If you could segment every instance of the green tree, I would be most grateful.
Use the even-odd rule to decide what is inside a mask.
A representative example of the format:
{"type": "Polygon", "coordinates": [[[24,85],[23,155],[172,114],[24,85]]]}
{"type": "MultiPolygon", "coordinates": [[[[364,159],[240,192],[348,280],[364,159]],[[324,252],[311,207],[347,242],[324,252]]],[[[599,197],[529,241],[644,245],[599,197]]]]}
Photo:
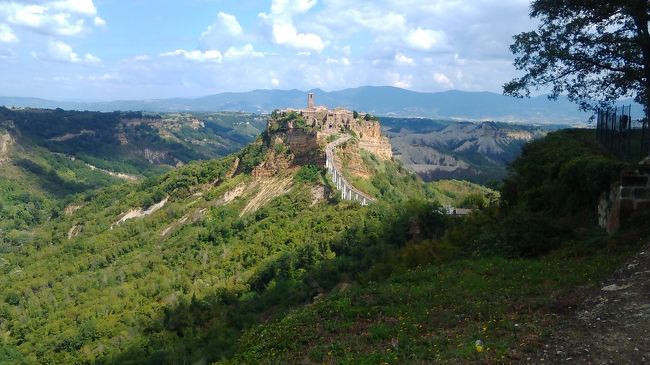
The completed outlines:
{"type": "Polygon", "coordinates": [[[576,0],[534,0],[531,6],[531,17],[539,20],[538,30],[516,34],[511,50],[516,57],[514,63],[516,68],[525,72],[523,76],[504,84],[504,94],[520,97],[529,96],[531,88],[545,90],[550,89],[550,98],[555,99],[561,94],[566,94],[570,100],[579,104],[582,109],[587,110],[606,105],[622,97],[633,97],[646,108],[646,118],[650,112],[650,36],[647,23],[650,18],[650,2],[642,0],[612,0],[598,1],[576,0]]]}

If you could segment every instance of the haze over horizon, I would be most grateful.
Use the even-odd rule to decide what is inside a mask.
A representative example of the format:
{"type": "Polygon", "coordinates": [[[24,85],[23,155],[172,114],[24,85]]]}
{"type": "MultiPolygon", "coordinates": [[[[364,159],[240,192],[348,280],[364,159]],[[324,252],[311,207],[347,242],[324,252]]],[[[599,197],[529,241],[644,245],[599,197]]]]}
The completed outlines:
{"type": "Polygon", "coordinates": [[[351,3],[340,0],[274,0],[262,3],[250,0],[236,2],[195,0],[180,2],[120,2],[104,0],[21,0],[0,2],[0,82],[3,96],[35,97],[58,100],[102,100],[153,99],[175,97],[198,97],[224,92],[240,92],[258,89],[305,90],[317,88],[330,91],[369,85],[398,87],[416,91],[433,92],[451,90],[500,92],[502,84],[516,75],[509,49],[513,34],[530,29],[533,25],[528,16],[530,0],[436,1],[397,0],[366,1],[351,3]]]}

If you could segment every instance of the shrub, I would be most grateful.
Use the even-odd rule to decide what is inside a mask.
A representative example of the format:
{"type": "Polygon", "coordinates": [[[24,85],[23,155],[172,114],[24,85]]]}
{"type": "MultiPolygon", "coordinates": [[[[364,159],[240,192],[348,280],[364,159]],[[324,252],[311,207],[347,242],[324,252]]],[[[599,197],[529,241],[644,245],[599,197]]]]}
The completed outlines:
{"type": "Polygon", "coordinates": [[[319,177],[319,170],[317,166],[309,164],[311,165],[306,165],[302,166],[295,176],[295,180],[299,182],[317,182],[319,177]]]}

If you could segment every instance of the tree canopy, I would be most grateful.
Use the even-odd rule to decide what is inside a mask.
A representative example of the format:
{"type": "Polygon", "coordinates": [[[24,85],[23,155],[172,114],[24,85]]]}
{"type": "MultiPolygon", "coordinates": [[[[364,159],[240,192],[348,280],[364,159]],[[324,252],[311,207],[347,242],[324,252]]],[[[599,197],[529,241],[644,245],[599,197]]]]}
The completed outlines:
{"type": "Polygon", "coordinates": [[[550,97],[555,98],[565,93],[570,100],[579,104],[582,109],[587,110],[608,104],[622,97],[631,97],[645,106],[647,116],[649,112],[650,100],[650,39],[647,22],[650,18],[650,2],[645,0],[610,0],[604,1],[576,0],[534,0],[531,6],[531,17],[539,20],[538,29],[516,35],[511,50],[516,57],[514,64],[517,69],[526,72],[523,76],[504,84],[504,94],[520,97],[529,96],[531,89],[550,89],[550,97]]]}

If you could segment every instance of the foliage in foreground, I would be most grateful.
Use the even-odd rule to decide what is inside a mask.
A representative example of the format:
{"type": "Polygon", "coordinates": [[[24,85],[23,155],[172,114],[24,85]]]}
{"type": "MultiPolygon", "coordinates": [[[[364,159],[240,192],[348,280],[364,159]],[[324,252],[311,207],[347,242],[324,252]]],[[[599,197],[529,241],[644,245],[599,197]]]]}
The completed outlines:
{"type": "Polygon", "coordinates": [[[233,363],[298,363],[303,362],[349,364],[405,363],[507,363],[524,360],[539,348],[549,329],[551,314],[561,314],[577,305],[580,297],[573,288],[596,285],[601,278],[615,269],[634,247],[607,249],[590,247],[590,252],[576,259],[558,257],[541,260],[507,259],[501,257],[466,259],[433,265],[425,264],[391,276],[387,279],[349,287],[341,286],[326,298],[311,305],[293,311],[271,323],[252,328],[240,339],[233,363]],[[480,339],[486,346],[484,353],[477,353],[473,344],[480,339]]]}
{"type": "Polygon", "coordinates": [[[610,0],[595,2],[579,0],[534,0],[531,5],[531,16],[537,19],[538,29],[514,36],[515,42],[510,48],[516,57],[514,64],[516,68],[525,72],[524,76],[515,79],[504,85],[504,92],[516,96],[528,96],[531,88],[549,90],[553,99],[564,93],[584,109],[615,102],[623,97],[634,97],[635,101],[645,106],[647,119],[650,108],[650,79],[648,75],[650,64],[650,34],[649,30],[650,4],[646,1],[610,0]]]}
{"type": "MultiPolygon", "coordinates": [[[[21,353],[28,363],[177,363],[181,361],[211,361],[232,356],[237,339],[242,331],[268,317],[281,315],[286,309],[311,301],[314,296],[329,290],[343,280],[363,275],[369,268],[386,261],[393,251],[407,242],[417,242],[441,236],[444,223],[437,204],[430,200],[384,200],[364,209],[353,202],[339,202],[335,199],[315,203],[311,191],[315,183],[327,181],[323,171],[307,166],[274,178],[277,183],[292,181],[287,194],[276,196],[256,210],[243,215],[244,208],[267,188],[264,181],[255,181],[247,173],[265,157],[264,144],[256,143],[225,159],[192,163],[163,175],[151,177],[134,184],[112,186],[90,194],[79,196],[71,202],[79,209],[46,222],[32,231],[31,240],[0,256],[0,319],[0,333],[6,334],[7,354],[21,353]],[[125,212],[137,208],[146,209],[166,199],[164,207],[149,216],[116,223],[125,212]],[[247,193],[230,201],[221,199],[242,185],[247,193]],[[230,177],[237,160],[237,173],[230,177]]],[[[409,177],[400,186],[405,192],[422,190],[423,182],[409,177]]],[[[387,191],[387,196],[406,197],[387,191]]]]}
{"type": "Polygon", "coordinates": [[[589,290],[619,265],[645,241],[648,231],[644,225],[633,225],[616,237],[610,237],[595,227],[595,203],[601,190],[606,190],[623,163],[605,154],[594,144],[589,131],[560,131],[529,145],[512,167],[503,194],[500,208],[493,207],[475,213],[464,219],[446,222],[444,238],[409,242],[372,267],[352,284],[341,283],[325,297],[268,323],[251,328],[240,339],[235,357],[229,363],[288,363],[301,362],[355,364],[400,363],[506,363],[524,361],[540,348],[552,325],[564,314],[572,312],[589,290]],[[485,342],[484,352],[478,354],[474,345],[477,340],[485,342]],[[578,188],[568,189],[566,183],[583,184],[578,188]],[[571,222],[573,229],[568,229],[565,222],[571,222]]]}
{"type": "Polygon", "coordinates": [[[570,240],[577,226],[596,230],[597,219],[596,214],[599,194],[608,190],[625,163],[608,154],[596,141],[592,131],[584,130],[564,130],[551,133],[543,139],[532,142],[525,146],[520,157],[512,164],[502,189],[500,206],[487,209],[481,213],[470,216],[466,224],[448,231],[448,238],[462,245],[465,253],[498,254],[510,256],[538,256],[559,247],[570,240]]]}
{"type": "MultiPolygon", "coordinates": [[[[382,176],[369,183],[382,194],[379,202],[363,209],[357,203],[331,201],[314,202],[312,167],[278,176],[275,181],[291,181],[289,193],[276,196],[256,210],[242,215],[243,210],[265,187],[245,173],[228,177],[237,156],[241,171],[249,171],[266,152],[258,143],[227,159],[195,163],[137,184],[110,187],[77,202],[83,205],[75,214],[61,216],[36,230],[34,242],[0,256],[0,331],[4,341],[0,353],[26,362],[123,364],[231,361],[245,363],[268,362],[339,362],[502,361],[502,355],[512,359],[535,347],[548,325],[544,319],[557,302],[561,304],[576,286],[592,284],[610,271],[633,247],[611,245],[602,234],[593,234],[589,223],[590,189],[561,218],[570,218],[578,211],[586,215],[577,221],[584,234],[549,232],[541,222],[538,229],[530,229],[543,210],[535,210],[529,199],[541,184],[551,184],[573,160],[598,154],[577,131],[553,134],[514,165],[508,185],[517,193],[504,192],[503,207],[512,207],[512,214],[492,207],[458,222],[444,217],[420,180],[401,174],[399,166],[379,166],[398,175],[382,176]],[[168,197],[168,203],[153,215],[114,225],[123,212],[136,207],[148,207],[168,197]],[[487,352],[481,357],[470,349],[477,336],[486,342],[487,352]],[[556,172],[547,179],[527,180],[538,169],[556,172]],[[240,188],[251,191],[224,203],[220,198],[240,188]],[[567,159],[549,158],[560,145],[566,151],[567,159]],[[520,257],[538,255],[557,247],[561,248],[534,260],[520,257]],[[68,238],[69,232],[81,224],[79,236],[68,238]],[[409,191],[422,199],[408,200],[409,191]],[[191,222],[202,211],[205,219],[191,222]]],[[[590,178],[602,169],[587,168],[574,176],[590,178]]],[[[566,200],[550,200],[545,209],[561,208],[566,200]]]]}

